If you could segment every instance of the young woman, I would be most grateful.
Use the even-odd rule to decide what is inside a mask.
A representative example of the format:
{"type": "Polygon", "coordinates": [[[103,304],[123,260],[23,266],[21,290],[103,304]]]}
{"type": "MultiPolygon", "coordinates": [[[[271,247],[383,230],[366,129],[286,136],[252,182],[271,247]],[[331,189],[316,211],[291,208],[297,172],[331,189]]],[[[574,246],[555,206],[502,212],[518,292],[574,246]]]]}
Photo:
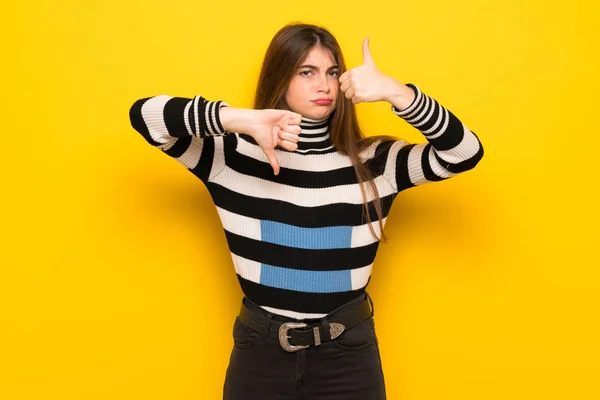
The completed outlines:
{"type": "Polygon", "coordinates": [[[222,101],[210,101],[200,96],[189,98],[160,95],[137,100],[130,109],[131,125],[151,144],[181,163],[207,186],[222,221],[238,280],[245,295],[232,329],[234,343],[224,384],[223,399],[374,399],[386,399],[385,386],[373,317],[373,304],[366,290],[380,239],[386,243],[383,227],[393,201],[400,191],[430,182],[443,180],[473,168],[484,155],[479,138],[448,110],[414,84],[403,84],[378,70],[369,51],[368,40],[363,43],[364,64],[348,71],[337,40],[325,28],[301,23],[284,26],[271,40],[262,66],[253,109],[234,108],[222,101]],[[392,136],[363,136],[356,117],[355,103],[387,100],[393,112],[422,133],[428,143],[412,144],[392,136]]]}

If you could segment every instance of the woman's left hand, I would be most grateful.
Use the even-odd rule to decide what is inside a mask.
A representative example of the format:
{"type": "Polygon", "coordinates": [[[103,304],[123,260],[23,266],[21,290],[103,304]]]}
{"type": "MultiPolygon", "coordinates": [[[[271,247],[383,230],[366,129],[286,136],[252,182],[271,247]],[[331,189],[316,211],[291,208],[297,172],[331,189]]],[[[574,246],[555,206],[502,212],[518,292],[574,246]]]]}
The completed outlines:
{"type": "Polygon", "coordinates": [[[363,65],[348,70],[342,74],[339,78],[341,84],[340,89],[344,94],[346,98],[350,99],[355,104],[362,102],[374,102],[388,99],[393,89],[399,82],[379,71],[372,58],[369,47],[369,39],[367,36],[363,42],[363,65]]]}

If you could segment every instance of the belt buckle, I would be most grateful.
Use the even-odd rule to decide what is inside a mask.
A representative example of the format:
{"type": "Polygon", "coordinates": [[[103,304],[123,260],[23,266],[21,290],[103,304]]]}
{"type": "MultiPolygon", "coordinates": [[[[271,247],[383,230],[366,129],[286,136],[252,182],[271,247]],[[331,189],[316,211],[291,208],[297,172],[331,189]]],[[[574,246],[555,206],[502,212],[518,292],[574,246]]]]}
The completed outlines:
{"type": "Polygon", "coordinates": [[[308,348],[310,345],[298,345],[300,346],[291,345],[288,340],[291,337],[287,335],[289,329],[300,328],[308,327],[306,323],[285,322],[280,326],[279,331],[279,342],[281,346],[285,351],[290,352],[294,352],[298,350],[308,348]]]}
{"type": "MultiPolygon", "coordinates": [[[[287,335],[289,329],[300,328],[308,327],[306,323],[300,323],[286,322],[281,325],[279,329],[279,342],[282,348],[286,351],[290,352],[294,352],[298,350],[308,348],[310,345],[301,345],[297,346],[291,345],[287,340],[291,337],[287,335]]],[[[335,339],[337,337],[345,330],[345,326],[340,323],[329,323],[331,339],[335,339]]],[[[321,341],[318,327],[314,327],[313,330],[315,338],[315,345],[318,346],[321,344],[321,341]]]]}

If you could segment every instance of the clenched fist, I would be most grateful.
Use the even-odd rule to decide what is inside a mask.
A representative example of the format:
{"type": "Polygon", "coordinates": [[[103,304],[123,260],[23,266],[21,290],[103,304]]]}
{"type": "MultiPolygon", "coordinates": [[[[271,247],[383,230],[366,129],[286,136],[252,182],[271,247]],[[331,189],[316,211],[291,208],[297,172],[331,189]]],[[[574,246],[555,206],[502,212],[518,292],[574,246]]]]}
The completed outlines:
{"type": "Polygon", "coordinates": [[[301,114],[286,110],[274,109],[267,109],[259,110],[240,108],[224,107],[220,109],[220,119],[225,129],[230,132],[236,132],[248,134],[255,140],[265,154],[274,171],[275,175],[278,175],[280,167],[276,157],[275,148],[278,145],[290,151],[296,150],[301,130],[300,123],[302,118],[301,114]]]}
{"type": "Polygon", "coordinates": [[[291,111],[275,109],[265,109],[263,110],[255,110],[255,123],[251,125],[248,133],[252,136],[264,152],[273,168],[275,175],[278,175],[280,167],[276,157],[275,148],[278,145],[288,150],[293,151],[297,149],[297,144],[301,130],[300,124],[302,115],[291,111]]]}

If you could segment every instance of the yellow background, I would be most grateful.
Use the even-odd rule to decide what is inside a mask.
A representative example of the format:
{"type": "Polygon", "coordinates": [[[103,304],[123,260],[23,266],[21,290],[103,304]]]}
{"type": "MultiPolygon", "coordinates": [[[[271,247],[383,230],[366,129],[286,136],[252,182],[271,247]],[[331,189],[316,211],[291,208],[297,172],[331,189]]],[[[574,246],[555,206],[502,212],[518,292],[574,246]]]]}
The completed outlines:
{"type": "MultiPolygon", "coordinates": [[[[2,23],[2,223],[0,283],[0,399],[219,399],[232,343],[231,328],[242,297],[215,207],[202,183],[175,161],[148,145],[129,124],[128,109],[136,99],[159,94],[223,99],[235,107],[250,107],[264,51],[276,31],[291,20],[325,25],[340,42],[350,68],[362,64],[361,41],[369,35],[371,52],[380,70],[404,83],[413,82],[448,108],[482,139],[486,153],[475,170],[447,181],[411,189],[397,198],[386,227],[391,242],[380,246],[369,290],[375,302],[375,315],[389,399],[419,400],[432,399],[600,399],[598,204],[598,58],[597,1],[370,1],[323,2],[243,1],[14,1],[3,2],[2,23]]],[[[414,142],[425,142],[420,133],[391,113],[388,103],[358,104],[359,119],[367,134],[390,133],[414,142]]]]}

